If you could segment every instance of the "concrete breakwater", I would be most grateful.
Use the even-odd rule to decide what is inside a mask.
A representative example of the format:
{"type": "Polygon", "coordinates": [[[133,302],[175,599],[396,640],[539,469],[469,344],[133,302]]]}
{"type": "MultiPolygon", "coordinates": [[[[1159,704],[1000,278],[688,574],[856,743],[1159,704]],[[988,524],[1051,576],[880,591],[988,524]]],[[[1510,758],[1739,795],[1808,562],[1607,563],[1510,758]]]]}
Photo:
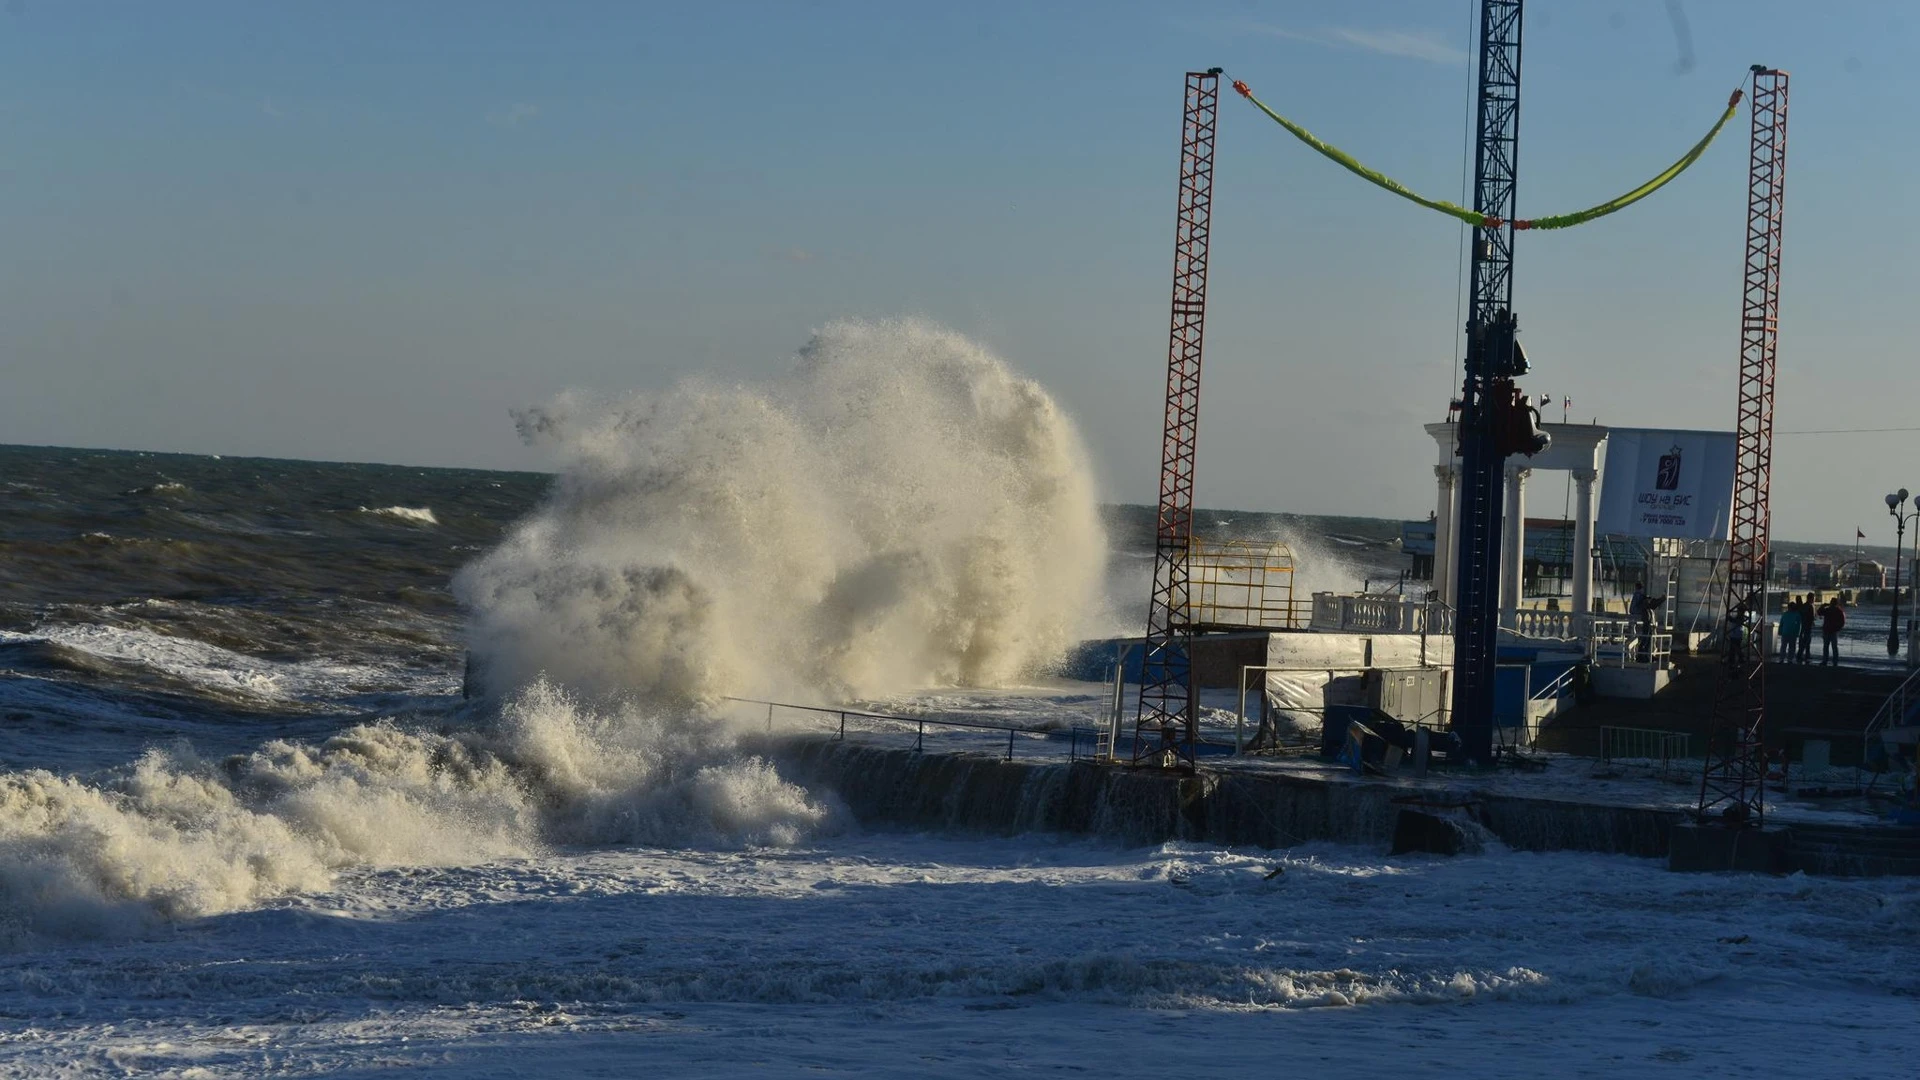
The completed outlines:
{"type": "Polygon", "coordinates": [[[1318,840],[1388,848],[1409,813],[1453,823],[1462,832],[1484,831],[1511,848],[1534,851],[1573,850],[1665,857],[1673,828],[1685,820],[1679,812],[1437,788],[1416,790],[1380,783],[1331,781],[1275,772],[1205,769],[1192,777],[1089,762],[1010,761],[981,754],[924,752],[818,737],[769,738],[765,749],[795,781],[831,789],[862,821],[1007,834],[1029,831],[1054,831],[1101,836],[1136,845],[1176,840],[1277,848],[1318,840]]]}
{"type": "Polygon", "coordinates": [[[1665,859],[1680,870],[1738,870],[1842,876],[1920,875],[1920,829],[1853,825],[1797,825],[1745,832],[1696,827],[1682,811],[1477,791],[1467,781],[1416,788],[1380,782],[1307,776],[1258,768],[1208,767],[1191,776],[1091,762],[1023,761],[976,753],[923,752],[818,736],[767,737],[757,749],[778,760],[790,779],[834,791],[861,822],[1003,834],[1048,831],[1100,836],[1135,845],[1181,840],[1278,849],[1312,841],[1332,841],[1389,850],[1469,851],[1487,837],[1524,851],[1573,850],[1665,859]]]}

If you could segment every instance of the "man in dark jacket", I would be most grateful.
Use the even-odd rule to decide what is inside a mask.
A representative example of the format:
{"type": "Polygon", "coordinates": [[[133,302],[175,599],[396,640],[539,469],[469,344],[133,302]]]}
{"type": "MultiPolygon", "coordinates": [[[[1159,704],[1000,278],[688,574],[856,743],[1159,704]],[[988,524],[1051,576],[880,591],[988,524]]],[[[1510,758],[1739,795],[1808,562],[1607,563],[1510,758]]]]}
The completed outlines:
{"type": "Polygon", "coordinates": [[[1665,599],[1648,597],[1644,583],[1636,582],[1629,605],[1629,614],[1636,645],[1637,660],[1641,663],[1649,663],[1655,613],[1665,599]]]}
{"type": "Polygon", "coordinates": [[[1838,637],[1845,624],[1846,619],[1843,604],[1837,596],[1820,609],[1820,616],[1823,651],[1822,667],[1831,664],[1838,667],[1839,652],[1838,647],[1838,637]]]}
{"type": "Polygon", "coordinates": [[[1810,663],[1811,642],[1816,622],[1814,605],[1812,595],[1810,594],[1799,602],[1801,617],[1799,628],[1799,639],[1796,659],[1800,663],[1810,663]]]}

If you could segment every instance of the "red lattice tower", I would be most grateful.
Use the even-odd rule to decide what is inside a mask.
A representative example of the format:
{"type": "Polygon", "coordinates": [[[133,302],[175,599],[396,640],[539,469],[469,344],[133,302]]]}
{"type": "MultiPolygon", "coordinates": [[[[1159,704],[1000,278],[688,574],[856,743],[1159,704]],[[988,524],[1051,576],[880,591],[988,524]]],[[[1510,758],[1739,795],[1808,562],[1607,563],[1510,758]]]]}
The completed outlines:
{"type": "Polygon", "coordinates": [[[1195,752],[1196,718],[1191,673],[1190,582],[1189,568],[1199,402],[1220,69],[1186,73],[1162,463],[1158,505],[1154,574],[1145,642],[1143,676],[1134,729],[1133,762],[1192,767],[1195,752]]]}
{"type": "MultiPolygon", "coordinates": [[[[1788,73],[1755,65],[1750,100],[1752,122],[1747,240],[1745,250],[1736,464],[1729,558],[1728,615],[1742,609],[1751,628],[1765,624],[1770,534],[1770,482],[1776,367],[1788,96],[1788,73]]],[[[1730,670],[1716,693],[1697,817],[1737,826],[1760,826],[1764,815],[1764,727],[1766,648],[1755,640],[1744,665],[1730,670]]]]}

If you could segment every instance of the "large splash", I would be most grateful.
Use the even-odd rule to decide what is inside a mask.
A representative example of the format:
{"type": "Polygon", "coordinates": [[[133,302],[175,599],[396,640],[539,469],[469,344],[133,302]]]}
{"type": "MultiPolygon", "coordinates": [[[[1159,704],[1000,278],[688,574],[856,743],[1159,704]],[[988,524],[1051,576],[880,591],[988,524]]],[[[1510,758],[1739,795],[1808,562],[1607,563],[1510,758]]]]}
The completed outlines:
{"type": "Polygon", "coordinates": [[[1093,605],[1104,570],[1105,544],[1090,470],[1077,432],[1044,390],[965,337],[921,321],[838,322],[817,333],[788,377],[757,387],[688,381],[665,393],[598,408],[567,400],[518,418],[528,438],[556,442],[567,464],[548,501],[499,546],[460,574],[455,589],[472,612],[471,647],[491,687],[506,690],[541,674],[591,693],[638,691],[657,701],[700,701],[731,693],[871,694],[928,685],[990,685],[1016,679],[1059,655],[1093,605]]]}

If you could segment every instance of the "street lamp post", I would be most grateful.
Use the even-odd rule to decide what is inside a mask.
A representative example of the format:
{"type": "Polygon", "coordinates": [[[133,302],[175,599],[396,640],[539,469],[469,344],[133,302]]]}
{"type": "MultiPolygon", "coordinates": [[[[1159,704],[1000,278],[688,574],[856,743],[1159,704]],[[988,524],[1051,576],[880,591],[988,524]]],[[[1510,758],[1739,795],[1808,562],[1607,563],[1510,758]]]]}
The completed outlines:
{"type": "MultiPolygon", "coordinates": [[[[1920,662],[1920,655],[1916,655],[1915,637],[1920,630],[1915,624],[1920,621],[1920,595],[1916,595],[1916,602],[1910,606],[1907,630],[1908,666],[1912,667],[1920,662]]],[[[1916,537],[1913,550],[1910,554],[1908,565],[1908,573],[1920,572],[1920,496],[1915,496],[1913,500],[1916,523],[1916,537]]]]}
{"type": "Polygon", "coordinates": [[[1904,526],[1909,517],[1920,516],[1920,508],[1910,513],[1904,508],[1911,492],[1903,488],[1896,493],[1890,493],[1885,498],[1890,515],[1896,517],[1897,531],[1893,588],[1894,592],[1893,605],[1887,641],[1887,650],[1890,657],[1898,657],[1900,645],[1900,562],[1904,547],[1904,526]]]}

